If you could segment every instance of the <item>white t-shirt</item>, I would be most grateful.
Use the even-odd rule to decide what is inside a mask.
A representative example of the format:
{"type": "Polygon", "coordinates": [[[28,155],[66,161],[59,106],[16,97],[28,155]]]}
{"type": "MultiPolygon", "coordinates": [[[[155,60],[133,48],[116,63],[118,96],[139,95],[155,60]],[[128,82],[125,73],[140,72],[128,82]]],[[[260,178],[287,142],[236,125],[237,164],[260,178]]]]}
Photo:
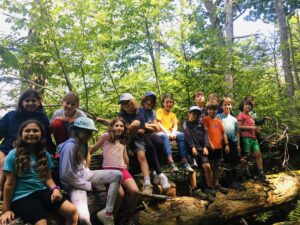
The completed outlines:
{"type": "MultiPolygon", "coordinates": [[[[50,120],[50,124],[52,124],[54,120],[58,117],[63,117],[65,116],[64,109],[59,109],[55,111],[51,119],[50,120]]],[[[82,110],[78,109],[76,109],[75,114],[73,116],[74,119],[76,119],[80,117],[87,117],[87,116],[82,110]]]]}

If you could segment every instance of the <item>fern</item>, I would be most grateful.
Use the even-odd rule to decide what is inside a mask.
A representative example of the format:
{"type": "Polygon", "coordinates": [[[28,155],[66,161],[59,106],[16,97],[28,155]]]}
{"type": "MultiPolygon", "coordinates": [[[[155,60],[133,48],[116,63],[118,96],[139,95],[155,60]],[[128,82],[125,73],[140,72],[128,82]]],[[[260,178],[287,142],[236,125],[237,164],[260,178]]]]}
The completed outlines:
{"type": "Polygon", "coordinates": [[[267,211],[269,212],[265,212],[257,215],[256,216],[255,220],[259,222],[265,222],[270,218],[273,216],[273,212],[271,211],[267,211]]]}
{"type": "Polygon", "coordinates": [[[298,199],[297,204],[294,210],[291,211],[288,216],[289,220],[293,222],[300,222],[300,199],[299,201],[298,199]]]}

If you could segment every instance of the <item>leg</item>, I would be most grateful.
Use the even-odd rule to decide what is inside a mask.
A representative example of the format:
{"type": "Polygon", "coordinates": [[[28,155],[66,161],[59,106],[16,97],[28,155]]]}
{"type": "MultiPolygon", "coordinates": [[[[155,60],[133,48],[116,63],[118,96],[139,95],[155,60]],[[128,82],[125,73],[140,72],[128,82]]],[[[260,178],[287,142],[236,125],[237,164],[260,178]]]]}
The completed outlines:
{"type": "Polygon", "coordinates": [[[167,155],[168,161],[170,163],[174,162],[172,156],[172,152],[169,139],[168,135],[164,134],[166,133],[161,132],[159,134],[158,132],[158,137],[159,135],[163,142],[164,149],[167,155]]]}
{"type": "Polygon", "coordinates": [[[193,171],[193,172],[189,174],[189,181],[192,188],[192,189],[196,189],[197,187],[197,186],[196,171],[193,171]]]}
{"type": "Polygon", "coordinates": [[[45,219],[43,219],[38,221],[34,224],[37,225],[47,225],[47,220],[45,219]]]}
{"type": "Polygon", "coordinates": [[[149,168],[145,153],[146,152],[141,150],[136,152],[139,163],[141,167],[141,170],[143,174],[144,178],[147,177],[149,177],[149,168]]]}
{"type": "Polygon", "coordinates": [[[105,210],[106,208],[106,213],[112,215],[113,210],[116,199],[119,191],[120,185],[122,178],[122,174],[120,171],[116,170],[96,170],[90,181],[91,181],[93,186],[96,187],[98,183],[99,184],[109,184],[109,188],[108,189],[106,205],[105,210]]]}
{"type": "Polygon", "coordinates": [[[68,201],[64,201],[64,202],[59,209],[58,212],[65,220],[65,224],[68,225],[76,225],[78,222],[78,218],[79,216],[76,208],[72,203],[68,201]]]}
{"type": "Polygon", "coordinates": [[[161,173],[161,169],[160,166],[156,152],[157,152],[151,139],[151,133],[150,135],[146,134],[144,139],[146,146],[147,150],[146,153],[147,159],[151,168],[155,170],[157,174],[159,174],[161,173]]]}
{"type": "Polygon", "coordinates": [[[187,162],[187,150],[185,141],[184,136],[185,135],[181,132],[178,132],[177,130],[176,135],[176,142],[178,143],[181,156],[182,160],[182,162],[187,162]]]}
{"type": "Polygon", "coordinates": [[[91,225],[90,216],[90,214],[88,208],[88,204],[87,195],[86,191],[82,190],[76,190],[74,189],[70,191],[70,199],[71,201],[77,209],[78,211],[79,219],[80,223],[82,223],[86,225],[91,225]]]}
{"type": "Polygon", "coordinates": [[[127,213],[131,214],[133,213],[138,202],[139,192],[139,190],[134,179],[133,178],[129,178],[125,180],[122,185],[124,186],[124,187],[128,192],[128,200],[126,210],[127,208],[127,213]]]}
{"type": "Polygon", "coordinates": [[[212,188],[213,187],[212,176],[212,171],[209,163],[204,163],[203,162],[202,167],[204,171],[206,182],[206,184],[208,188],[212,188]]]}

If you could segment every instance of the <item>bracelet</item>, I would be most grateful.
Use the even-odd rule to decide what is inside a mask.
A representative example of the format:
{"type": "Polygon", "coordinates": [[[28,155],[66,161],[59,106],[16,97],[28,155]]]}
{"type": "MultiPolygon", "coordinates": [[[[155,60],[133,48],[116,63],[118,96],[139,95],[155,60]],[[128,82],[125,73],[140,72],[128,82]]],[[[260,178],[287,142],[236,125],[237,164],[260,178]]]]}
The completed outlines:
{"type": "Polygon", "coordinates": [[[59,186],[55,186],[50,189],[52,192],[56,189],[59,190],[60,190],[60,187],[59,186]]]}

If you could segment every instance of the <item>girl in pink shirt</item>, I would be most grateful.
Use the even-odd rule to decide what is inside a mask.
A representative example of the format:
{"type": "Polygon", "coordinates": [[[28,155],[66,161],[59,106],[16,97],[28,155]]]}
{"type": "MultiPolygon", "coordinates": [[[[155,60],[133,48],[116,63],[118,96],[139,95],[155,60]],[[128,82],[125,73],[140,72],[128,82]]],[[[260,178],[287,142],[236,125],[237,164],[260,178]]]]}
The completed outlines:
{"type": "MultiPolygon", "coordinates": [[[[138,201],[138,196],[139,190],[135,181],[131,175],[128,170],[129,160],[126,149],[126,143],[128,139],[128,133],[125,121],[119,117],[113,119],[108,128],[108,132],[102,134],[97,142],[90,150],[91,154],[96,151],[101,146],[103,150],[103,169],[113,169],[120,170],[123,175],[122,186],[126,188],[128,195],[128,200],[125,214],[126,218],[122,218],[124,219],[123,223],[128,224],[130,221],[138,201]]],[[[120,187],[119,192],[121,198],[123,199],[125,194],[123,189],[124,188],[120,187]]]]}

